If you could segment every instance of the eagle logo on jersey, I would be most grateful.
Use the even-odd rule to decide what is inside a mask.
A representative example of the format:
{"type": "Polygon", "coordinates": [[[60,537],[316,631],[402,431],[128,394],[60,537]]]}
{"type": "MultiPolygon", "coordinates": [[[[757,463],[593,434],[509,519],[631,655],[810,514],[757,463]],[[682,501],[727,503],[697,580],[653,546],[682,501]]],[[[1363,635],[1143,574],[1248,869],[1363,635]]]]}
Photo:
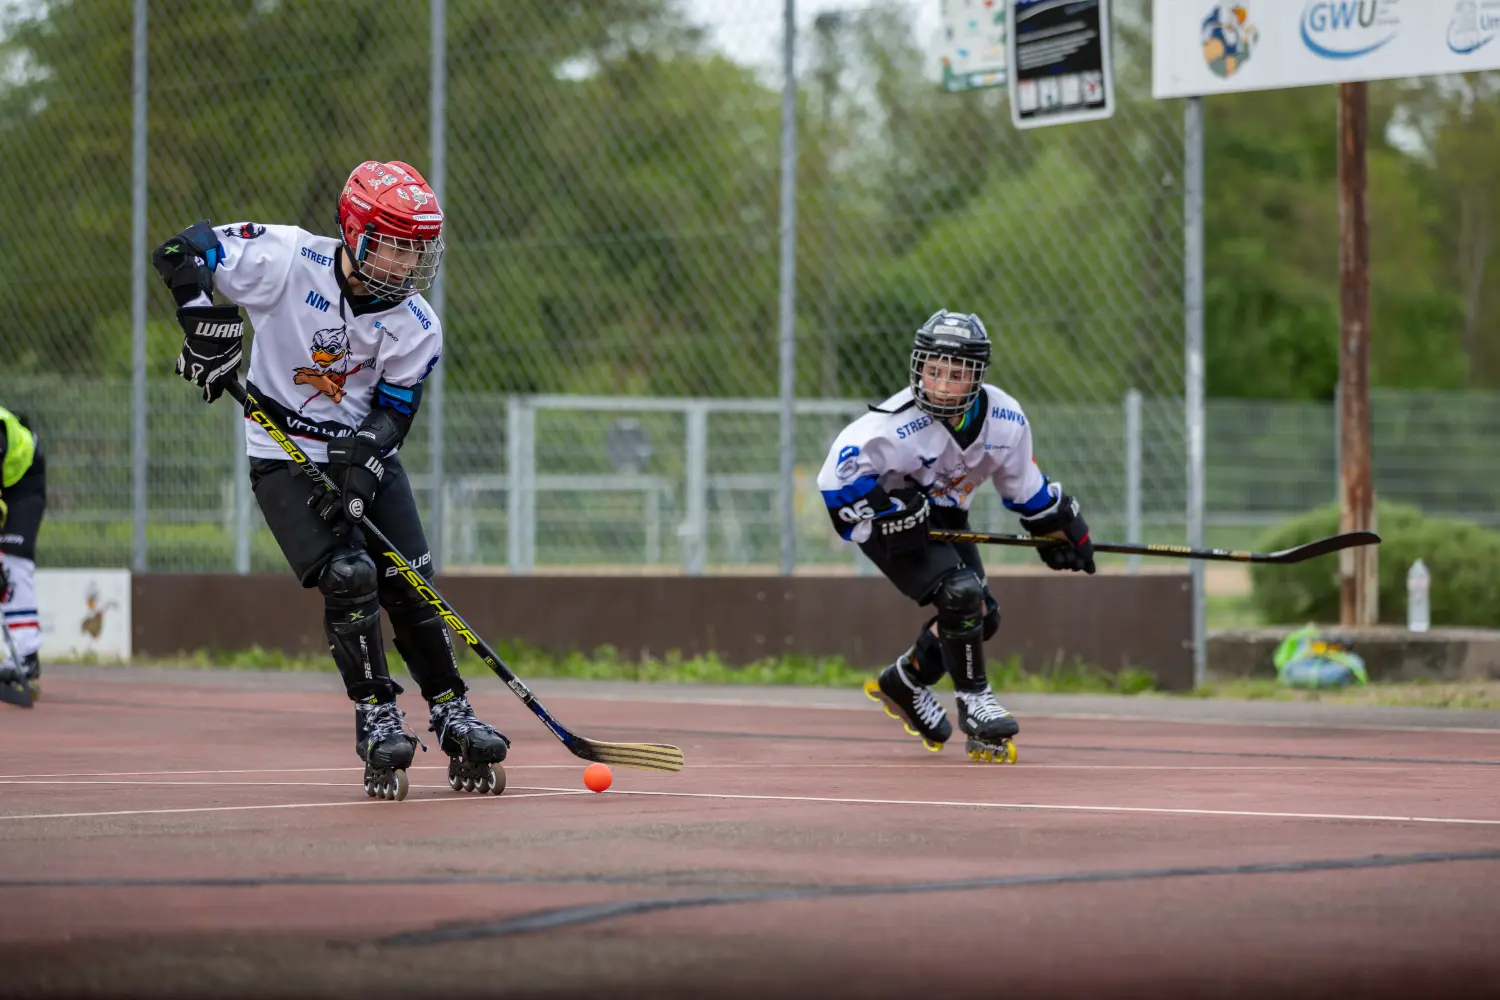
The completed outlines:
{"type": "MultiPolygon", "coordinates": [[[[952,469],[936,473],[929,487],[931,500],[941,506],[946,506],[950,497],[952,505],[960,505],[974,490],[977,484],[966,479],[972,469],[960,458],[952,469]]],[[[923,461],[924,467],[930,467],[930,463],[923,461]]]]}
{"type": "Polygon", "coordinates": [[[349,339],[345,329],[341,327],[319,330],[314,333],[310,353],[316,367],[299,367],[294,370],[294,384],[311,386],[318,391],[302,403],[299,412],[321,395],[329,397],[336,403],[341,403],[346,395],[344,387],[346,380],[360,370],[372,366],[373,362],[360,362],[349,368],[349,339]]]}

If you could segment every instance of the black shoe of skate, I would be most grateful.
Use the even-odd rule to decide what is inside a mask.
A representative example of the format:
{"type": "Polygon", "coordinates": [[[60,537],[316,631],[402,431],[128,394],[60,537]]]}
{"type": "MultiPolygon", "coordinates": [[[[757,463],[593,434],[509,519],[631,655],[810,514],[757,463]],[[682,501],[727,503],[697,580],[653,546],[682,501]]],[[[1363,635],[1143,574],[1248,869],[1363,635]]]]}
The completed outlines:
{"type": "Polygon", "coordinates": [[[967,735],[966,751],[971,759],[984,762],[1014,763],[1018,754],[1013,738],[1018,734],[1019,725],[1016,719],[996,701],[990,689],[986,687],[977,692],[957,692],[956,698],[960,729],[967,735]]]}
{"type": "Polygon", "coordinates": [[[940,751],[952,734],[953,730],[945,709],[930,689],[911,680],[904,668],[908,653],[885,668],[877,678],[865,682],[864,689],[868,697],[883,704],[888,715],[901,721],[908,733],[921,739],[927,749],[934,752],[940,751]]]}
{"type": "Polygon", "coordinates": [[[418,741],[404,731],[401,713],[394,702],[356,704],[356,751],[365,764],[364,786],[367,794],[373,797],[397,800],[404,800],[409,786],[406,771],[412,763],[418,741]]]}
{"type": "Polygon", "coordinates": [[[451,788],[456,791],[501,794],[505,786],[505,771],[500,765],[507,755],[510,742],[502,733],[477,718],[466,696],[449,691],[438,697],[430,706],[430,729],[438,738],[440,749],[449,756],[448,780],[451,788]]]}

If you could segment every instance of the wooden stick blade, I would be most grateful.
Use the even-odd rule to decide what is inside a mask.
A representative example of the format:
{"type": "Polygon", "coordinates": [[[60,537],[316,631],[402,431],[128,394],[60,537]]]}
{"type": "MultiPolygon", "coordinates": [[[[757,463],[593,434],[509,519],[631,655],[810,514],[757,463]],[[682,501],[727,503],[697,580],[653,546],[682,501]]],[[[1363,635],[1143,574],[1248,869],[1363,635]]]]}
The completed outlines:
{"type": "Polygon", "coordinates": [[[642,744],[597,742],[580,737],[568,747],[575,755],[583,759],[611,765],[641,770],[679,773],[685,767],[685,759],[680,747],[663,744],[642,744]]]}
{"type": "Polygon", "coordinates": [[[1370,531],[1355,531],[1321,539],[1299,546],[1270,554],[1260,561],[1282,564],[1299,562],[1355,547],[1381,543],[1380,535],[1370,531]]]}

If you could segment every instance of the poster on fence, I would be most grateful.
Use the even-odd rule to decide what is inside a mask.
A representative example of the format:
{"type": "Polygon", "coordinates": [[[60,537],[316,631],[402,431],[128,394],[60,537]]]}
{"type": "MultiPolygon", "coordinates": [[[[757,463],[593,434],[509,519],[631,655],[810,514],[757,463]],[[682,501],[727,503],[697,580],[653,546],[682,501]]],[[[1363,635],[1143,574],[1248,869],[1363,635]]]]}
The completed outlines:
{"type": "Polygon", "coordinates": [[[1153,0],[1153,96],[1164,98],[1500,69],[1500,0],[1195,0],[1153,0]]]}
{"type": "Polygon", "coordinates": [[[1010,92],[1012,121],[1017,129],[1109,118],[1114,113],[1110,44],[1109,0],[1072,0],[1063,4],[1054,0],[1010,0],[1009,66],[1011,71],[1010,92]]]}
{"type": "Polygon", "coordinates": [[[1004,85],[1006,81],[1006,0],[941,0],[942,23],[941,50],[943,89],[949,93],[1004,85]]]}
{"type": "Polygon", "coordinates": [[[41,655],[44,662],[96,660],[107,662],[128,661],[131,656],[131,575],[128,570],[102,569],[40,569],[36,570],[35,581],[41,633],[41,655]]]}

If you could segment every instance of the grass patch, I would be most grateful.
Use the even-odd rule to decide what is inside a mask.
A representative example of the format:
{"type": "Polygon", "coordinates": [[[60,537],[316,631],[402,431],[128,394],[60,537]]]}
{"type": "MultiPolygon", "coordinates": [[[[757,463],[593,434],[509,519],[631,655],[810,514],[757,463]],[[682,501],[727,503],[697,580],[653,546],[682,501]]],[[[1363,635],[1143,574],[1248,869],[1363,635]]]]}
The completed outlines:
{"type": "Polygon", "coordinates": [[[1212,629],[1256,627],[1264,623],[1251,593],[1237,595],[1215,594],[1205,594],[1205,611],[1206,627],[1212,629]]]}
{"type": "Polygon", "coordinates": [[[1441,681],[1379,682],[1339,689],[1309,690],[1290,688],[1272,679],[1256,678],[1211,683],[1183,697],[1270,700],[1288,702],[1317,702],[1336,705],[1423,707],[1493,710],[1500,709],[1500,682],[1445,682],[1441,681]]]}
{"type": "MultiPolygon", "coordinates": [[[[625,658],[610,646],[602,647],[590,655],[575,653],[557,656],[524,644],[505,643],[496,648],[502,659],[522,678],[552,678],[669,683],[858,687],[877,670],[852,665],[842,657],[781,656],[736,666],[711,655],[686,657],[673,650],[660,657],[625,658]]],[[[1001,692],[1084,693],[1135,694],[1155,690],[1157,680],[1148,670],[1128,669],[1115,676],[1081,662],[1051,664],[1041,670],[1028,670],[1017,655],[987,663],[992,686],[1001,692]]],[[[333,672],[333,663],[328,655],[300,656],[255,647],[231,652],[199,652],[158,659],[160,666],[183,668],[217,668],[333,672]]],[[[460,673],[467,677],[491,676],[489,669],[468,649],[459,650],[460,673]]],[[[400,674],[405,669],[397,653],[388,651],[393,673],[400,674]]]]}

